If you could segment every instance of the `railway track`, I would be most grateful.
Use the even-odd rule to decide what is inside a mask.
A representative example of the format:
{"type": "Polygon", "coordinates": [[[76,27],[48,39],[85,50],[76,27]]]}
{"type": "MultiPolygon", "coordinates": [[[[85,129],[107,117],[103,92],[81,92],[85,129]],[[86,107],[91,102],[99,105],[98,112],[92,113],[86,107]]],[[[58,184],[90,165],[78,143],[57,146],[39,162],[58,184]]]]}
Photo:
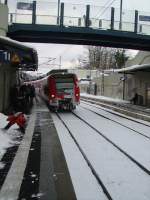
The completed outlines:
{"type": "MultiPolygon", "coordinates": [[[[127,117],[121,115],[115,114],[117,113],[112,113],[112,112],[96,106],[92,105],[92,106],[91,108],[87,108],[87,107],[81,105],[81,107],[94,113],[97,115],[102,117],[113,122],[122,126],[123,127],[127,128],[135,133],[140,135],[150,140],[150,136],[148,136],[139,131],[136,130],[128,126],[123,124],[118,121],[115,120],[110,117],[108,117],[97,112],[98,111],[93,111],[92,107],[94,107],[98,109],[98,110],[102,110],[106,112],[106,113],[110,113],[114,115],[119,116],[121,118],[123,118],[134,122],[145,126],[148,127],[150,127],[150,125],[142,123],[143,122],[137,122],[136,120],[127,118],[127,117]]],[[[83,102],[83,104],[85,104],[91,106],[91,104],[83,102]]]]}
{"type": "MultiPolygon", "coordinates": [[[[88,148],[81,144],[82,142],[77,138],[80,137],[76,135],[80,134],[75,132],[77,131],[73,131],[72,126],[69,122],[70,119],[73,124],[73,122],[77,123],[76,128],[77,130],[78,128],[78,123],[74,121],[77,121],[82,124],[84,124],[83,127],[86,126],[89,127],[90,131],[89,135],[90,134],[93,134],[93,138],[95,133],[96,135],[97,133],[97,138],[104,140],[107,145],[107,146],[111,146],[112,150],[113,148],[116,153],[117,150],[120,157],[120,155],[124,157],[126,158],[124,159],[129,160],[126,162],[131,163],[128,165],[133,165],[141,171],[140,173],[145,174],[144,176],[145,176],[149,177],[150,173],[149,169],[148,169],[137,160],[134,158],[127,152],[110,139],[100,131],[92,125],[92,124],[85,120],[83,116],[79,114],[75,111],[76,112],[68,113],[56,113],[56,114],[58,118],[64,126],[67,129],[68,133],[78,148],[84,158],[92,173],[95,178],[105,194],[108,200],[109,199],[115,199],[109,186],[105,181],[103,176],[94,165],[94,163],[91,159],[87,152],[87,148],[88,148]]],[[[81,129],[79,132],[82,134],[83,129],[85,132],[84,127],[81,132],[81,129]]],[[[89,148],[89,149],[94,148],[89,146],[89,148]]],[[[144,136],[145,139],[149,139],[148,138],[144,136]]],[[[101,144],[99,144],[99,147],[101,147],[101,144]]],[[[85,140],[87,139],[85,135],[85,140]]],[[[125,173],[123,170],[122,173],[125,173]]],[[[132,184],[133,188],[134,187],[133,185],[135,184],[132,184]]],[[[116,155],[115,153],[113,156],[116,155]]],[[[90,145],[93,146],[93,144],[90,145]]],[[[135,172],[137,170],[136,168],[135,172]]]]}
{"type": "MultiPolygon", "coordinates": [[[[81,101],[83,102],[83,101],[87,103],[87,102],[101,106],[105,108],[105,109],[109,109],[113,111],[109,111],[110,113],[113,112],[114,114],[114,111],[118,112],[118,115],[124,114],[132,117],[135,118],[143,120],[150,122],[150,118],[149,116],[150,112],[148,112],[145,108],[144,111],[140,109],[136,106],[135,108],[135,106],[133,107],[126,105],[119,104],[115,103],[111,104],[92,99],[89,99],[81,97],[81,101]]],[[[125,115],[124,118],[126,118],[125,115]]]]}
{"type": "Polygon", "coordinates": [[[86,121],[78,115],[74,113],[72,114],[74,115],[90,127],[94,130],[108,142],[112,145],[122,153],[133,162],[140,168],[149,175],[150,175],[150,170],[145,167],[139,162],[131,156],[125,151],[116,144],[111,140],[107,137],[101,132],[98,130],[93,126],[86,121]]]}
{"type": "Polygon", "coordinates": [[[99,184],[103,190],[103,191],[108,199],[111,200],[113,200],[107,189],[99,176],[94,168],[92,164],[84,152],[82,148],[79,144],[69,128],[68,127],[60,115],[58,113],[56,114],[57,116],[66,128],[68,131],[68,132],[78,148],[85,160],[87,164],[91,170],[91,171],[93,175],[96,179],[99,184]]]}

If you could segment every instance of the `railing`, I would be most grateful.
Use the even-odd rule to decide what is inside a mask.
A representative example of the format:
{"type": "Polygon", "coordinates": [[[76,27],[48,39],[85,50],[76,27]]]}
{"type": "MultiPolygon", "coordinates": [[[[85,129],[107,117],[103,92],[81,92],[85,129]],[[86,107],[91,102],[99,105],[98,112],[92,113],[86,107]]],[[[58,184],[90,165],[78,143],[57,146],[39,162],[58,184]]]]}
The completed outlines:
{"type": "Polygon", "coordinates": [[[120,10],[117,8],[107,8],[98,6],[77,4],[61,3],[59,6],[57,3],[29,1],[25,0],[18,7],[18,1],[13,0],[8,0],[8,4],[10,12],[9,15],[9,24],[15,23],[36,24],[55,25],[69,27],[89,27],[94,29],[115,30],[132,32],[140,34],[145,34],[150,35],[150,13],[138,12],[140,11],[124,10],[122,12],[122,21],[120,21],[120,10]],[[140,19],[144,19],[145,16],[145,21],[140,19]],[[11,6],[13,1],[13,6],[11,6]]]}

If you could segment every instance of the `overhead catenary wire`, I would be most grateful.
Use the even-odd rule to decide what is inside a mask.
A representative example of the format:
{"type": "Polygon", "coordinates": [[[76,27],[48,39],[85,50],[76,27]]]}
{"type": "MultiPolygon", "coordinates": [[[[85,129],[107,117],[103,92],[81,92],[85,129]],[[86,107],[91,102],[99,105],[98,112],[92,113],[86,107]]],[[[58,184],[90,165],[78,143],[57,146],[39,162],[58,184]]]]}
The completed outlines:
{"type": "Polygon", "coordinates": [[[108,3],[110,3],[110,0],[109,0],[103,5],[101,10],[97,12],[94,18],[95,18],[100,14],[98,13],[102,12],[102,10],[106,8],[108,3]]]}
{"type": "MultiPolygon", "coordinates": [[[[67,46],[69,47],[65,47],[67,48],[65,49],[53,59],[50,59],[47,61],[40,63],[38,66],[44,65],[45,63],[45,65],[52,61],[57,60],[55,59],[60,58],[60,56],[64,55],[68,49],[69,51],[69,49],[73,47],[71,46],[67,46]]],[[[50,56],[49,58],[51,58],[50,56]]]]}
{"type": "Polygon", "coordinates": [[[117,0],[113,0],[106,6],[108,7],[105,7],[103,11],[100,11],[102,12],[98,14],[100,15],[96,14],[99,16],[95,16],[98,18],[102,16],[106,11],[109,7],[110,9],[110,6],[117,0]]]}

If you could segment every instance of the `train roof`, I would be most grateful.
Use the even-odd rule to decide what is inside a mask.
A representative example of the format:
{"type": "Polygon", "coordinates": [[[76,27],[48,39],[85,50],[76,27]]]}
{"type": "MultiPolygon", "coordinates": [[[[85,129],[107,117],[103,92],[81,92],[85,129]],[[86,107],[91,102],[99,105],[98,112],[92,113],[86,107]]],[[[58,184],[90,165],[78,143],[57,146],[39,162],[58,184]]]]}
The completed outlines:
{"type": "Polygon", "coordinates": [[[77,75],[73,73],[54,73],[52,74],[48,77],[61,78],[65,78],[63,77],[69,78],[74,77],[77,75]]]}
{"type": "Polygon", "coordinates": [[[49,75],[59,73],[68,73],[68,69],[54,69],[49,72],[46,74],[49,75]]]}

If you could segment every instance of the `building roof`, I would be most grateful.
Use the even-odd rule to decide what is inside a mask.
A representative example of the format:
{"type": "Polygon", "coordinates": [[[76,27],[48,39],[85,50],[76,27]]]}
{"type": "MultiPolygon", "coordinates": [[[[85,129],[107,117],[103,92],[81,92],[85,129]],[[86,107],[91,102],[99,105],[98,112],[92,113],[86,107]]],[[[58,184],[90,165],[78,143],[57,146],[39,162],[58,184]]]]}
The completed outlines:
{"type": "Polygon", "coordinates": [[[37,70],[38,66],[38,60],[37,51],[33,48],[27,45],[22,44],[22,43],[11,39],[7,37],[0,36],[0,47],[5,50],[11,52],[20,54],[23,61],[23,65],[20,65],[20,68],[24,68],[23,69],[28,71],[33,70],[37,70]],[[28,63],[27,61],[28,59],[28,63]]]}

